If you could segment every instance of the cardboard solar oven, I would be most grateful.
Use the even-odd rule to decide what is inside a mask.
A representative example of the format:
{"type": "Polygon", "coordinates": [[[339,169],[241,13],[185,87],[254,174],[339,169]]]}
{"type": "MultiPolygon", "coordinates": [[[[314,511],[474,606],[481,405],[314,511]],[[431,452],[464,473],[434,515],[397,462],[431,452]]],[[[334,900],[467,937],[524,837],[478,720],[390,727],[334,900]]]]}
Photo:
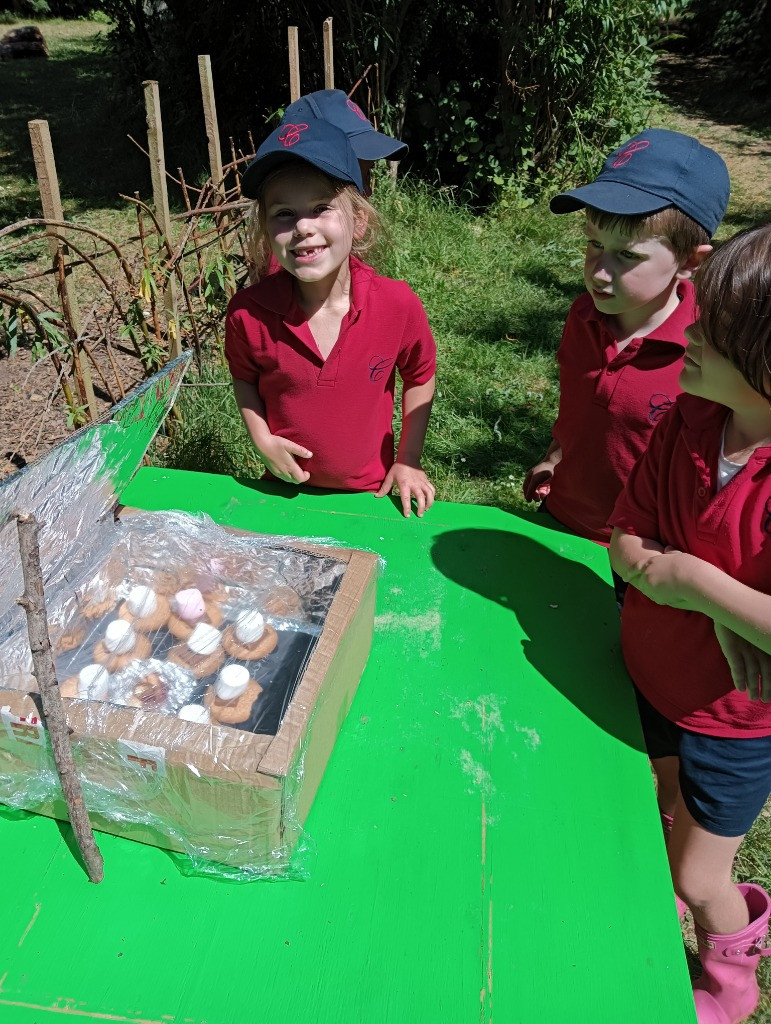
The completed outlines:
{"type": "Polygon", "coordinates": [[[187,855],[186,867],[239,878],[285,871],[366,661],[373,631],[377,557],[372,553],[224,529],[203,516],[123,510],[115,516],[116,496],[127,483],[173,401],[188,359],[183,356],[113,411],[111,421],[88,428],[0,486],[0,803],[65,819],[67,815],[42,714],[23,610],[16,603],[23,590],[14,511],[33,511],[39,522],[49,631],[75,759],[93,827],[187,855]]]}

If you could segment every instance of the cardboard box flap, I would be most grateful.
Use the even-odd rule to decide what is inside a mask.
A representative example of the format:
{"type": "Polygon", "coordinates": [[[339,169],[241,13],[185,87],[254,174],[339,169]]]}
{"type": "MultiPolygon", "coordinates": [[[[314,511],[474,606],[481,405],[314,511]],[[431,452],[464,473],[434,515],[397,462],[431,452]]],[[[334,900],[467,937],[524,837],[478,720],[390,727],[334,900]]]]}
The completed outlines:
{"type": "Polygon", "coordinates": [[[183,376],[190,362],[191,353],[185,353],[139,387],[109,413],[109,418],[84,428],[32,464],[9,477],[0,484],[0,642],[18,628],[21,611],[15,604],[23,589],[16,525],[12,517],[17,511],[32,512],[40,523],[40,548],[46,594],[54,594],[65,574],[71,579],[79,566],[87,566],[93,555],[96,525],[108,515],[116,504],[117,496],[133,476],[147,449],[173,404],[183,376]]]}

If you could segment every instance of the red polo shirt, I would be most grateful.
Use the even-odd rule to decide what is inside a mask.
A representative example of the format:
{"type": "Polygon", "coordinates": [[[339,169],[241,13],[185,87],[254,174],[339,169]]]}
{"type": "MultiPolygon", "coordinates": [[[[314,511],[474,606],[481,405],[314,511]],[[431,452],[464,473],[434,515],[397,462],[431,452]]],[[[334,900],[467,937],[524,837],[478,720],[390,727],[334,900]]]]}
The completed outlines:
{"type": "Polygon", "coordinates": [[[378,276],[371,268],[351,256],[351,306],[341,325],[339,337],[326,360],[322,358],[302,311],[293,299],[293,278],[284,269],[243,290],[229,302],[226,324],[226,355],[233,378],[256,384],[264,404],[270,431],[311,449],[314,458],[299,461],[310,473],[309,486],[364,491],[377,490],[394,461],[393,407],[396,369],[404,382],[419,385],[427,382],[435,373],[435,344],[422,304],[406,283],[378,276]]]}
{"type": "MultiPolygon", "coordinates": [[[[748,586],[763,593],[771,593],[771,447],[758,448],[747,463],[721,491],[716,489],[722,429],[729,411],[724,407],[690,395],[682,395],[653,435],[648,451],[635,467],[610,519],[612,524],[636,536],[651,538],[707,561],[748,586]]],[[[669,719],[690,730],[711,735],[735,737],[771,735],[771,707],[735,690],[725,658],[715,638],[712,620],[702,614],[655,604],[631,586],[627,591],[622,618],[622,643],[625,660],[632,679],[652,705],[669,719]]]]}
{"type": "Polygon", "coordinates": [[[558,352],[560,375],[560,407],[552,433],[562,450],[562,459],[555,469],[546,505],[552,515],[575,533],[606,545],[610,541],[608,518],[635,462],[646,448],[652,429],[680,392],[678,380],[687,341],[683,332],[697,317],[692,283],[683,280],[676,288],[681,302],[666,321],[647,336],[634,339],[619,353],[605,316],[597,311],[588,292],[576,299],[569,313],[558,352]]]}

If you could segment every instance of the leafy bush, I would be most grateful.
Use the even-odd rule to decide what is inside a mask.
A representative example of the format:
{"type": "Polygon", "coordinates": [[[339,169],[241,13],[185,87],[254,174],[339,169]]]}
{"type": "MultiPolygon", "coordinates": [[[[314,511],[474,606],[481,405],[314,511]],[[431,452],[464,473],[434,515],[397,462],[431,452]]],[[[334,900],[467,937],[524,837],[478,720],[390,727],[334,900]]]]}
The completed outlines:
{"type": "Polygon", "coordinates": [[[6,0],[6,2],[0,2],[0,23],[11,23],[11,19],[31,19],[38,20],[50,16],[51,12],[47,0],[6,0]]]}
{"type": "Polygon", "coordinates": [[[688,38],[691,44],[698,52],[719,54],[739,58],[740,64],[733,66],[739,75],[748,75],[747,80],[752,91],[765,91],[771,79],[771,57],[768,46],[768,40],[771,33],[771,5],[764,0],[691,0],[685,25],[688,38]]]}
{"type": "Polygon", "coordinates": [[[651,98],[651,74],[660,22],[683,8],[687,0],[552,0],[548,5],[527,0],[403,0],[247,0],[146,0],[100,0],[100,7],[114,19],[110,41],[124,74],[122,109],[141,117],[141,96],[136,83],[147,77],[159,80],[164,108],[164,122],[189,137],[192,119],[201,119],[197,61],[202,39],[211,57],[221,133],[243,143],[250,128],[258,141],[266,130],[266,119],[285,106],[288,98],[287,26],[298,25],[302,55],[302,91],[322,88],[321,27],[325,16],[333,16],[336,80],[345,89],[356,83],[354,98],[382,127],[411,144],[407,167],[424,177],[460,188],[486,202],[501,188],[525,193],[546,175],[554,177],[570,165],[581,178],[590,175],[603,153],[645,125],[651,98]]]}

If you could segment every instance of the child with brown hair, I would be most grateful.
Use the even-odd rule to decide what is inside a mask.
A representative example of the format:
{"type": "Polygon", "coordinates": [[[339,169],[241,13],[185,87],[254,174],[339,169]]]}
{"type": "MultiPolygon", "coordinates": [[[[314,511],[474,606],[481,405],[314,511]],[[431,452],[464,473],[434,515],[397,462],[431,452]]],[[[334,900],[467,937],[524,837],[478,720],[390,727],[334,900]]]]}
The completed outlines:
{"type": "Polygon", "coordinates": [[[560,376],[560,405],[548,452],[527,474],[523,487],[526,499],[544,502],[545,510],[573,532],[607,546],[611,535],[607,520],[634,463],[645,450],[653,427],[679,394],[678,379],[686,346],[685,329],[696,318],[691,277],[711,248],[710,241],[722,218],[729,198],[728,172],[720,156],[688,135],[654,128],[639,134],[609,155],[596,181],[551,199],[551,211],[560,214],[586,208],[585,293],[575,301],[568,315],[558,353],[560,376]]]}
{"type": "Polygon", "coordinates": [[[760,956],[771,953],[766,946],[771,900],[759,884],[733,884],[732,867],[737,850],[771,792],[771,224],[735,236],[707,259],[694,280],[701,315],[687,330],[689,343],[679,381],[684,393],[656,426],[648,450],[633,470],[612,515],[612,566],[629,585],[622,618],[622,644],[626,664],[636,687],[646,745],[657,777],[659,806],[669,833],[667,847],[675,890],[693,912],[703,973],[694,989],[699,1024],[736,1024],[753,1012],[759,997],[755,974],[760,956]]]}

